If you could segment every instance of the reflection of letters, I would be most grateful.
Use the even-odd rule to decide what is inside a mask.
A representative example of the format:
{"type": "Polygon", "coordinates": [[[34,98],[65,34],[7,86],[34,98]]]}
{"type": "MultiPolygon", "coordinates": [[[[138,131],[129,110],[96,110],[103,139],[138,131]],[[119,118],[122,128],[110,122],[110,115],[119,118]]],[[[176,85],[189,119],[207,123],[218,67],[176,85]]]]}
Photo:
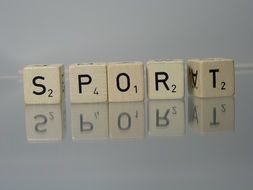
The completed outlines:
{"type": "Polygon", "coordinates": [[[92,131],[94,127],[92,123],[87,121],[84,122],[83,119],[83,114],[80,114],[80,130],[81,132],[92,131]]]}
{"type": "Polygon", "coordinates": [[[185,127],[184,108],[184,102],[180,100],[152,100],[154,101],[149,101],[149,111],[148,109],[149,118],[148,116],[149,122],[149,135],[152,136],[179,136],[184,135],[185,131],[185,127]]]}
{"type": "Polygon", "coordinates": [[[106,103],[92,103],[86,104],[88,103],[84,104],[72,104],[71,107],[71,116],[72,134],[72,138],[74,141],[79,140],[87,140],[104,139],[108,138],[108,104],[106,103]]]}
{"type": "Polygon", "coordinates": [[[54,119],[54,112],[49,112],[49,119],[52,120],[54,119]]]}
{"type": "Polygon", "coordinates": [[[221,123],[217,122],[217,118],[216,107],[214,107],[213,110],[213,115],[212,113],[213,117],[212,116],[213,119],[211,123],[210,121],[210,126],[213,127],[215,127],[221,123]]]}
{"type": "Polygon", "coordinates": [[[118,117],[118,128],[121,130],[126,130],[130,129],[131,125],[131,117],[128,113],[124,112],[125,113],[120,113],[118,117]],[[122,122],[122,120],[122,119],[126,118],[127,120],[127,122],[122,122]],[[125,123],[127,124],[124,126],[122,126],[122,123],[124,124],[125,123]]]}
{"type": "Polygon", "coordinates": [[[61,141],[63,137],[64,116],[64,112],[62,109],[62,105],[26,105],[25,107],[26,123],[26,132],[27,140],[30,142],[46,142],[61,141]]]}
{"type": "Polygon", "coordinates": [[[198,117],[197,106],[194,106],[193,111],[192,118],[193,116],[192,120],[194,121],[195,119],[198,125],[198,117]]]}
{"type": "Polygon", "coordinates": [[[165,114],[162,116],[160,116],[159,109],[156,109],[156,126],[159,127],[168,127],[170,124],[169,116],[170,110],[172,115],[176,115],[177,113],[177,108],[174,106],[170,107],[172,108],[166,109],[166,110],[165,114]]]}
{"type": "Polygon", "coordinates": [[[36,132],[41,133],[41,132],[45,132],[48,130],[45,128],[41,126],[45,126],[47,123],[47,117],[45,115],[39,114],[37,115],[35,115],[34,118],[36,120],[42,119],[42,121],[35,124],[35,128],[36,132]]]}
{"type": "Polygon", "coordinates": [[[169,125],[169,120],[168,115],[170,110],[168,109],[167,109],[165,114],[163,115],[165,116],[160,117],[159,110],[158,108],[156,111],[156,126],[159,127],[168,127],[169,125]]]}
{"type": "Polygon", "coordinates": [[[206,99],[196,98],[190,97],[188,103],[189,101],[189,125],[192,129],[204,134],[219,132],[223,132],[232,131],[234,130],[234,101],[233,97],[229,97],[211,98],[206,99]]]}
{"type": "Polygon", "coordinates": [[[120,139],[139,138],[144,137],[144,106],[143,102],[125,102],[123,103],[110,103],[109,106],[109,127],[110,137],[113,139],[120,139]]]}
{"type": "Polygon", "coordinates": [[[221,106],[221,110],[222,112],[226,112],[226,104],[222,104],[221,106]]]}

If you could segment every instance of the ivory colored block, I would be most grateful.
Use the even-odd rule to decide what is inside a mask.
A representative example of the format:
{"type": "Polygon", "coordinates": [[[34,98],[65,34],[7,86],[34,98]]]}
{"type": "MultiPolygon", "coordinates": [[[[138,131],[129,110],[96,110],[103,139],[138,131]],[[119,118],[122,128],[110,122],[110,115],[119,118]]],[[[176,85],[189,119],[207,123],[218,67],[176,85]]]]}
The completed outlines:
{"type": "Polygon", "coordinates": [[[124,103],[109,103],[109,127],[110,137],[113,139],[120,139],[143,138],[145,130],[144,129],[144,106],[143,102],[126,102],[124,103]]]}
{"type": "Polygon", "coordinates": [[[189,101],[189,105],[188,107],[189,111],[188,120],[189,120],[188,124],[193,130],[197,131],[202,134],[217,133],[225,132],[234,131],[235,119],[234,103],[234,99],[233,97],[229,97],[211,98],[205,99],[190,97],[188,103],[189,101]]]}
{"type": "Polygon", "coordinates": [[[148,91],[149,100],[150,99],[180,99],[184,97],[184,64],[183,60],[152,60],[147,62],[147,68],[148,91]]]}
{"type": "Polygon", "coordinates": [[[107,65],[108,87],[108,92],[109,102],[116,102],[137,101],[143,101],[144,99],[144,67],[143,63],[139,62],[123,62],[121,63],[111,63],[107,65]]]}
{"type": "Polygon", "coordinates": [[[83,103],[102,102],[106,102],[107,100],[107,77],[106,64],[72,64],[69,68],[69,72],[70,94],[70,98],[72,103],[83,103]]]}
{"type": "Polygon", "coordinates": [[[65,124],[64,114],[64,110],[63,106],[59,105],[26,105],[25,108],[26,133],[26,134],[28,142],[53,142],[62,141],[63,137],[63,131],[65,124]]]}
{"type": "Polygon", "coordinates": [[[60,64],[52,64],[50,65],[30,65],[25,67],[23,71],[24,93],[24,100],[26,104],[60,104],[64,98],[65,91],[64,82],[64,66],[60,64]]]}
{"type": "Polygon", "coordinates": [[[188,60],[188,83],[189,93],[195,96],[200,97],[217,97],[230,96],[234,95],[235,87],[234,61],[232,59],[214,58],[207,59],[192,59],[188,60]]]}
{"type": "Polygon", "coordinates": [[[184,136],[185,134],[185,117],[184,102],[181,100],[152,100],[154,101],[149,101],[148,117],[149,121],[149,136],[184,136]]]}
{"type": "Polygon", "coordinates": [[[109,137],[108,126],[108,104],[106,103],[96,103],[94,104],[72,104],[71,107],[71,111],[72,133],[72,139],[77,141],[82,140],[91,140],[102,139],[106,139],[109,137]]]}

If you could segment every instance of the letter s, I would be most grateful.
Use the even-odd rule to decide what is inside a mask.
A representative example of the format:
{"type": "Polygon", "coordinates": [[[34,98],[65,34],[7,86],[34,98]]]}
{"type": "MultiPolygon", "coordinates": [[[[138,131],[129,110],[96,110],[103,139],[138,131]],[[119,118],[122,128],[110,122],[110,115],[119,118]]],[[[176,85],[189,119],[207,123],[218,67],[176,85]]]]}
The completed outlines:
{"type": "Polygon", "coordinates": [[[42,84],[37,83],[37,80],[41,79],[39,80],[45,80],[45,78],[41,76],[37,76],[35,77],[34,77],[32,81],[34,86],[39,87],[43,88],[42,89],[41,91],[37,92],[38,91],[34,91],[32,92],[36,95],[43,95],[46,91],[46,87],[42,84]]]}

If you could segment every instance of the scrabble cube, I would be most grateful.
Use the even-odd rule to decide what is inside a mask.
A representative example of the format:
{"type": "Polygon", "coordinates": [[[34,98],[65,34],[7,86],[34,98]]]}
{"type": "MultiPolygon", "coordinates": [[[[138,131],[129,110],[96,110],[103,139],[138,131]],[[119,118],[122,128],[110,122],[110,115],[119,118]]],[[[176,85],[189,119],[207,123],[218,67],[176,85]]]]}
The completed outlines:
{"type": "Polygon", "coordinates": [[[26,105],[25,108],[26,133],[26,134],[28,142],[51,142],[62,141],[63,137],[63,130],[65,125],[64,114],[64,107],[60,104],[56,104],[58,105],[26,105]]]}
{"type": "Polygon", "coordinates": [[[148,93],[149,99],[179,99],[184,97],[184,67],[183,60],[163,60],[159,61],[151,60],[153,61],[148,61],[147,66],[148,93]]]}
{"type": "Polygon", "coordinates": [[[200,97],[215,97],[230,96],[234,95],[235,76],[234,71],[234,61],[230,59],[216,58],[211,58],[209,59],[192,59],[188,60],[188,81],[189,93],[195,96],[200,97]]]}
{"type": "Polygon", "coordinates": [[[109,127],[110,137],[113,139],[130,139],[143,138],[145,130],[144,129],[144,106],[143,102],[125,102],[123,103],[109,103],[109,127]]]}
{"type": "Polygon", "coordinates": [[[122,63],[111,63],[107,65],[108,87],[108,92],[109,102],[115,102],[136,101],[143,101],[144,99],[144,67],[143,63],[139,62],[124,62],[122,63]]]}
{"type": "Polygon", "coordinates": [[[192,129],[202,134],[218,133],[225,132],[234,131],[235,119],[234,99],[233,97],[229,97],[211,98],[206,99],[191,97],[189,97],[188,106],[189,111],[188,112],[188,124],[191,128],[192,129]]]}
{"type": "Polygon", "coordinates": [[[83,103],[102,102],[106,102],[107,100],[107,78],[106,65],[104,64],[97,64],[99,63],[93,64],[94,63],[90,64],[74,64],[69,67],[69,73],[70,95],[70,99],[72,103],[83,103]]]}
{"type": "Polygon", "coordinates": [[[24,99],[26,104],[57,104],[61,103],[64,98],[65,91],[64,84],[64,66],[60,64],[54,64],[50,65],[34,65],[26,66],[23,71],[24,93],[24,99]]]}
{"type": "Polygon", "coordinates": [[[92,103],[90,104],[72,104],[71,107],[71,112],[72,134],[72,139],[76,141],[83,140],[92,140],[103,139],[107,139],[109,135],[108,128],[108,104],[106,103],[92,103]]]}
{"type": "Polygon", "coordinates": [[[149,127],[148,132],[149,130],[149,136],[183,136],[185,133],[185,117],[184,102],[181,100],[151,100],[153,101],[149,101],[148,106],[149,104],[148,115],[149,127]]]}

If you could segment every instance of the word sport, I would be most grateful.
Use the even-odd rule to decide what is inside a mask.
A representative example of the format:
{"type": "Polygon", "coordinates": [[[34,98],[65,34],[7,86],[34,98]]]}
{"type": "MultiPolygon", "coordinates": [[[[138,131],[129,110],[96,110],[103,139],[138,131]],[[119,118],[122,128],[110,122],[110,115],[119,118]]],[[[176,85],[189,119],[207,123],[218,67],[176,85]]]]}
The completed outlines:
{"type": "MultiPolygon", "coordinates": [[[[104,63],[94,63],[72,64],[69,67],[69,76],[70,103],[89,103],[112,102],[129,102],[144,101],[146,89],[144,88],[146,83],[147,87],[148,98],[152,100],[183,99],[185,94],[185,66],[187,66],[187,81],[189,94],[200,98],[213,97],[233,96],[235,91],[235,82],[234,61],[231,59],[215,58],[210,58],[206,59],[189,59],[185,65],[183,59],[161,60],[149,60],[145,66],[142,62],[113,62],[108,64],[104,63]]],[[[60,64],[42,65],[29,65],[25,67],[23,72],[24,90],[24,99],[26,104],[60,104],[65,98],[64,66],[60,64]]]]}

